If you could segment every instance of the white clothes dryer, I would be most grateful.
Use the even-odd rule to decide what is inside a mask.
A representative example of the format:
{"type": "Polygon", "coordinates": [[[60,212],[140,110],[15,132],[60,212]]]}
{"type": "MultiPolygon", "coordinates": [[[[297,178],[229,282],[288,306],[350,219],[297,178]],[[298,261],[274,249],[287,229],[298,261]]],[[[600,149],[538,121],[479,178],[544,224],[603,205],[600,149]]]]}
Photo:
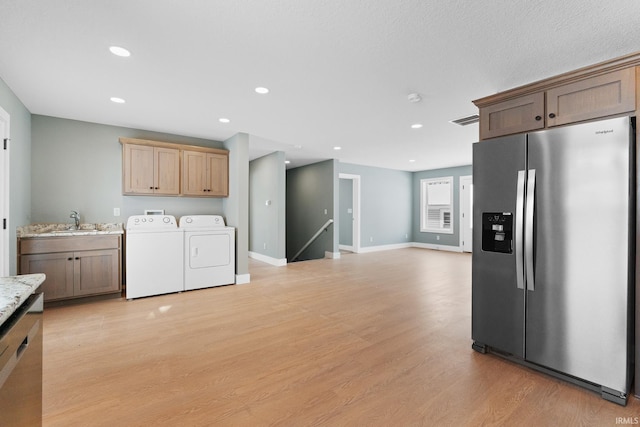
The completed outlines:
{"type": "Polygon", "coordinates": [[[128,218],[126,229],[126,298],[129,299],[175,292],[180,292],[184,290],[184,249],[183,230],[178,227],[175,217],[171,215],[136,215],[128,218]]]}
{"type": "Polygon", "coordinates": [[[219,215],[189,215],[180,218],[179,226],[184,232],[184,284],[185,290],[191,290],[231,284],[235,284],[235,228],[226,226],[223,218],[219,215]]]}

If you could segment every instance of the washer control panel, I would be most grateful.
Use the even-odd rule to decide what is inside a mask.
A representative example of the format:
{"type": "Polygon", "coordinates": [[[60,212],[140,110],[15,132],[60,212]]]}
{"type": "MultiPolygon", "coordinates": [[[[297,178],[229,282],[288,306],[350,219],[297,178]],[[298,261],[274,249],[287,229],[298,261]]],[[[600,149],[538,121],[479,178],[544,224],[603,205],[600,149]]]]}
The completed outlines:
{"type": "Polygon", "coordinates": [[[177,221],[173,215],[135,215],[128,218],[126,228],[130,230],[135,229],[172,229],[177,227],[177,221]]]}

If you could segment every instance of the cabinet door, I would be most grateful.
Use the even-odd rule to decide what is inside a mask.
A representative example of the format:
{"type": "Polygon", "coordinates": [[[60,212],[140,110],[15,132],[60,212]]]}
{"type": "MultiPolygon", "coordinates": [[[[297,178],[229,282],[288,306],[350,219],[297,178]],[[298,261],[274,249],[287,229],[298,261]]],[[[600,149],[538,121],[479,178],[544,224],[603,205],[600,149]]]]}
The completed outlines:
{"type": "Polygon", "coordinates": [[[69,252],[64,252],[60,253],[43,254],[27,255],[22,255],[20,260],[21,264],[21,274],[44,273],[46,278],[42,285],[45,301],[67,298],[74,296],[74,262],[73,253],[69,252]]]}
{"type": "Polygon", "coordinates": [[[155,181],[154,194],[176,195],[180,194],[180,151],[176,149],[154,147],[155,167],[155,181]]]}
{"type": "Polygon", "coordinates": [[[155,185],[154,176],[155,163],[153,147],[140,145],[124,144],[123,149],[123,194],[153,194],[155,185]]]}
{"type": "Polygon", "coordinates": [[[78,252],[74,253],[74,296],[80,296],[116,292],[120,291],[121,287],[119,269],[119,250],[114,249],[110,250],[78,252]]]}
{"type": "Polygon", "coordinates": [[[182,193],[186,195],[206,195],[206,190],[208,186],[207,165],[207,157],[205,153],[185,150],[183,153],[183,186],[182,193]]]}
{"type": "Polygon", "coordinates": [[[541,129],[545,126],[544,115],[544,93],[541,92],[494,104],[480,109],[480,140],[506,135],[521,133],[537,129],[541,129]]]}
{"type": "Polygon", "coordinates": [[[549,127],[625,113],[635,110],[635,68],[629,68],[554,88],[547,91],[547,123],[549,127]]]}
{"type": "Polygon", "coordinates": [[[208,190],[207,195],[221,197],[228,197],[228,155],[211,153],[207,155],[207,168],[209,180],[208,190]]]}

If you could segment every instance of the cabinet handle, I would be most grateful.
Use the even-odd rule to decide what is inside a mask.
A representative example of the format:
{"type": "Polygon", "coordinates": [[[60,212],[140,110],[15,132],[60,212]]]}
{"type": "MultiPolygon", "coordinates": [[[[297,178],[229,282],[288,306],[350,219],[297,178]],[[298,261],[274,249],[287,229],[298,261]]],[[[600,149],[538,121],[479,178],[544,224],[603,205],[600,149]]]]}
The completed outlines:
{"type": "Polygon", "coordinates": [[[69,257],[68,260],[68,261],[72,261],[73,259],[73,257],[69,257]]]}
{"type": "Polygon", "coordinates": [[[543,118],[539,115],[535,117],[536,122],[537,121],[539,121],[543,118]]]}
{"type": "Polygon", "coordinates": [[[155,187],[155,190],[158,190],[159,188],[160,187],[155,187]]]}
{"type": "Polygon", "coordinates": [[[79,257],[75,257],[75,260],[79,260],[81,258],[79,257]]]}
{"type": "Polygon", "coordinates": [[[150,186],[152,187],[150,187],[148,188],[153,190],[154,188],[155,187],[150,186]]]}
{"type": "Polygon", "coordinates": [[[549,118],[553,118],[552,119],[556,117],[556,114],[554,113],[550,113],[549,116],[549,118]]]}

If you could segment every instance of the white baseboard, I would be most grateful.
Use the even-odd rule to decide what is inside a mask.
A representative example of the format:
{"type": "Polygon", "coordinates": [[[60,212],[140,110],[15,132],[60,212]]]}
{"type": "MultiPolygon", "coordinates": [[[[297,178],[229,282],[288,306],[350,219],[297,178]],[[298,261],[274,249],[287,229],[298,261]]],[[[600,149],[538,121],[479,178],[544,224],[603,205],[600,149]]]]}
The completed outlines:
{"type": "Polygon", "coordinates": [[[355,252],[355,248],[354,246],[344,245],[339,245],[339,249],[351,252],[355,252]]]}
{"type": "Polygon", "coordinates": [[[278,259],[261,254],[260,254],[256,252],[249,251],[248,254],[250,258],[276,266],[286,266],[287,264],[287,260],[286,258],[278,259]]]}
{"type": "Polygon", "coordinates": [[[246,284],[250,283],[250,274],[240,274],[242,275],[236,274],[235,284],[237,285],[242,284],[246,284]]]}
{"type": "Polygon", "coordinates": [[[341,257],[341,256],[340,252],[333,252],[325,251],[325,258],[334,259],[340,259],[341,257]]]}
{"type": "Polygon", "coordinates": [[[401,243],[399,244],[394,244],[375,246],[364,247],[360,247],[359,253],[364,253],[382,251],[399,249],[412,247],[413,243],[401,243]]]}
{"type": "Polygon", "coordinates": [[[463,252],[462,247],[458,246],[440,245],[431,244],[427,243],[423,243],[413,242],[412,247],[422,248],[427,249],[447,251],[456,252],[460,253],[463,252]]]}

